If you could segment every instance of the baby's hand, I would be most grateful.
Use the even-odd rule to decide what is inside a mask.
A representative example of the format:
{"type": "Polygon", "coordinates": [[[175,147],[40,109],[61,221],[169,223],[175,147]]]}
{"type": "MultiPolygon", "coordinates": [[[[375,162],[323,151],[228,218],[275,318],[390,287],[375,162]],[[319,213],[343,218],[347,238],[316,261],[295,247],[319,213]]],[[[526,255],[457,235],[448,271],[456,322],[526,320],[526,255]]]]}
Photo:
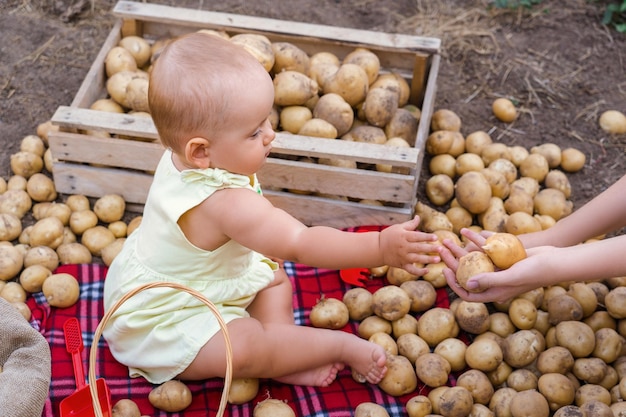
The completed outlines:
{"type": "Polygon", "coordinates": [[[441,261],[434,243],[437,241],[437,235],[423,232],[417,230],[420,220],[419,216],[415,216],[413,219],[404,223],[391,226],[383,230],[380,235],[380,246],[386,265],[401,267],[408,272],[419,276],[423,275],[427,272],[427,268],[420,266],[432,263],[437,263],[441,261]]]}

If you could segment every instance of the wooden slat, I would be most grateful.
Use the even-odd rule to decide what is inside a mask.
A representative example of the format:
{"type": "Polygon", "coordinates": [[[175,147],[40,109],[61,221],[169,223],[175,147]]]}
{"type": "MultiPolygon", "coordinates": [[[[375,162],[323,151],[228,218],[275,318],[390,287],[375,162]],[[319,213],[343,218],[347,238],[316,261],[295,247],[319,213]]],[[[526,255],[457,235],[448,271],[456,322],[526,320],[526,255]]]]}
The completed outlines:
{"type": "Polygon", "coordinates": [[[412,212],[410,208],[379,207],[356,203],[327,199],[311,196],[304,196],[293,194],[269,191],[263,193],[275,206],[283,209],[307,225],[322,225],[340,228],[364,225],[388,225],[406,221],[412,219],[412,212]]]}
{"type": "Polygon", "coordinates": [[[344,43],[356,46],[369,45],[401,51],[425,51],[434,53],[439,51],[441,41],[436,38],[423,37],[347,28],[290,21],[192,9],[179,8],[142,2],[119,1],[113,9],[113,14],[126,19],[136,19],[144,21],[155,21],[165,24],[201,28],[235,28],[245,31],[262,31],[270,34],[274,33],[334,41],[339,40],[344,43]]]}
{"type": "Polygon", "coordinates": [[[105,87],[107,78],[104,63],[107,54],[110,49],[118,44],[120,37],[120,29],[122,25],[121,19],[114,24],[114,25],[84,79],[71,105],[73,107],[79,107],[88,108],[95,100],[106,97],[106,89],[105,87]]]}
{"type": "MultiPolygon", "coordinates": [[[[404,167],[415,168],[421,152],[420,148],[398,148],[366,143],[360,143],[341,140],[334,140],[287,134],[278,132],[273,145],[273,153],[313,157],[349,159],[364,163],[378,163],[404,167]]],[[[102,130],[110,133],[154,140],[158,140],[158,134],[151,118],[126,114],[112,113],[64,106],[60,106],[52,117],[52,122],[64,128],[88,130],[102,130]]],[[[123,148],[118,153],[122,156],[123,148]]]]}
{"type": "Polygon", "coordinates": [[[268,159],[267,163],[262,167],[258,174],[261,184],[265,187],[276,187],[363,199],[371,199],[392,202],[404,202],[411,201],[413,190],[413,185],[416,180],[414,176],[385,173],[362,169],[350,169],[303,162],[274,159],[268,159]]]}
{"type": "Polygon", "coordinates": [[[60,193],[69,194],[81,194],[92,197],[99,197],[106,194],[120,194],[126,202],[133,203],[145,204],[148,191],[153,179],[152,175],[139,172],[113,168],[94,167],[87,165],[54,162],[53,169],[53,176],[56,190],[60,193]]]}
{"type": "Polygon", "coordinates": [[[114,138],[104,138],[66,132],[50,132],[49,137],[49,145],[53,159],[68,162],[78,162],[143,171],[154,171],[164,150],[161,144],[114,138]]]}

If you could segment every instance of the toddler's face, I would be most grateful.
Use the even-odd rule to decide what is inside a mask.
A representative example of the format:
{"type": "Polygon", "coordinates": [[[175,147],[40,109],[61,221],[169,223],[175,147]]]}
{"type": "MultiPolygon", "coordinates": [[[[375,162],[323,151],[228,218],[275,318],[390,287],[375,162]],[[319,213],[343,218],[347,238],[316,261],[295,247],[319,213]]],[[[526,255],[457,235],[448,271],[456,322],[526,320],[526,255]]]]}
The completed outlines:
{"type": "Polygon", "coordinates": [[[251,175],[257,172],[265,161],[271,149],[271,143],[275,137],[275,133],[272,128],[269,119],[274,100],[274,88],[270,75],[260,67],[260,71],[253,71],[247,79],[242,81],[238,88],[232,91],[233,96],[232,100],[237,106],[236,111],[226,117],[226,130],[215,135],[215,139],[211,145],[211,167],[223,169],[235,173],[245,175],[251,175]]]}

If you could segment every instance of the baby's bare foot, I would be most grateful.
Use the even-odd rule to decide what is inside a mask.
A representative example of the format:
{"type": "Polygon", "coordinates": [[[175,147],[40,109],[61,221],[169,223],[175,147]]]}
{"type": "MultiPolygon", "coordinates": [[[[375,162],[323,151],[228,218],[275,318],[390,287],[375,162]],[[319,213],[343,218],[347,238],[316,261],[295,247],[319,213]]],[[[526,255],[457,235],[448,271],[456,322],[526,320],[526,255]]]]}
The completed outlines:
{"type": "Polygon", "coordinates": [[[383,379],[387,371],[386,364],[387,359],[385,351],[382,346],[375,344],[371,344],[370,357],[365,357],[363,362],[355,362],[351,365],[354,373],[366,380],[368,383],[377,384],[383,379]]]}
{"type": "Polygon", "coordinates": [[[333,364],[325,365],[314,369],[292,374],[279,378],[275,378],[277,381],[294,385],[314,386],[327,387],[334,382],[339,372],[344,369],[345,365],[342,363],[335,363],[333,364]]]}

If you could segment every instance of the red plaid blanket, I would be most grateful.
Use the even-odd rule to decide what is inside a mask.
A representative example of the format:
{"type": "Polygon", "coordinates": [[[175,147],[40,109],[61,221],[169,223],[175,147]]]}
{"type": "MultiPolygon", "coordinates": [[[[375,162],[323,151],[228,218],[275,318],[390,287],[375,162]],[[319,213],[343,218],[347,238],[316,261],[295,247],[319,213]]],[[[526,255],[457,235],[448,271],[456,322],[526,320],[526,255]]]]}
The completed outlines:
{"type": "MultiPolygon", "coordinates": [[[[87,376],[89,352],[95,330],[103,315],[102,294],[107,269],[104,265],[91,264],[87,265],[63,265],[55,272],[66,272],[76,277],[80,284],[80,300],[73,306],[65,309],[51,308],[42,293],[33,294],[27,302],[32,311],[32,325],[40,331],[50,343],[52,359],[52,377],[49,396],[42,417],[58,417],[60,401],[72,394],[76,388],[71,358],[65,347],[63,324],[69,317],[78,317],[81,326],[85,348],[82,355],[87,376]]],[[[413,395],[429,393],[429,388],[420,383],[416,392],[400,397],[390,396],[375,385],[356,383],[348,370],[344,370],[331,386],[324,388],[286,385],[270,380],[261,380],[257,397],[251,402],[241,405],[228,405],[225,415],[233,417],[250,417],[257,403],[269,397],[286,401],[294,410],[297,417],[351,417],[357,405],[364,402],[373,402],[384,406],[392,417],[406,416],[405,404],[413,395]]],[[[187,417],[216,415],[218,409],[223,388],[223,379],[213,379],[200,383],[187,383],[193,394],[193,403],[181,413],[167,413],[153,408],[148,400],[148,394],[155,387],[143,378],[129,378],[127,368],[117,362],[111,355],[104,341],[100,338],[95,371],[97,376],[104,379],[111,392],[111,405],[121,399],[129,398],[136,402],[143,414],[157,417],[174,416],[187,417]]],[[[350,287],[341,280],[338,271],[318,269],[288,262],[284,265],[294,287],[294,302],[296,323],[300,325],[310,325],[309,313],[322,294],[326,297],[342,299],[343,295],[350,287]]],[[[449,302],[446,289],[439,289],[436,305],[440,307],[449,307],[449,302]]],[[[367,288],[372,292],[385,284],[381,278],[367,282],[367,288]]],[[[356,333],[357,323],[350,322],[342,331],[356,333]]],[[[361,227],[348,230],[353,231],[365,230],[361,227]]]]}

